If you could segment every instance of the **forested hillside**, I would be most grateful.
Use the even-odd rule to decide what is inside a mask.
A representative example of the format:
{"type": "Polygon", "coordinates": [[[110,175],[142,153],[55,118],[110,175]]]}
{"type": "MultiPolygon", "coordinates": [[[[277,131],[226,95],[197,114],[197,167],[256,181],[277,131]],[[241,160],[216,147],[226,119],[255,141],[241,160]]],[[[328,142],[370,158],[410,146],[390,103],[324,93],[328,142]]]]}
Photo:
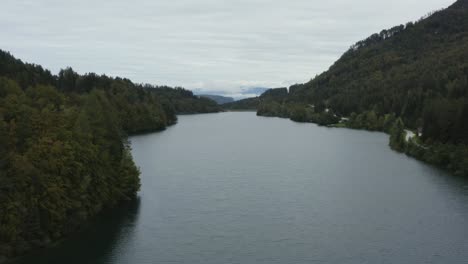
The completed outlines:
{"type": "Polygon", "coordinates": [[[130,134],[161,130],[177,121],[176,113],[194,113],[215,112],[220,110],[216,103],[208,99],[200,99],[185,89],[133,84],[130,80],[97,75],[92,73],[81,75],[68,68],[55,75],[38,65],[24,63],[6,52],[0,50],[0,256],[14,256],[35,247],[46,245],[77,229],[82,223],[102,210],[134,197],[140,186],[139,172],[132,159],[126,137],[130,134]]]}
{"type": "Polygon", "coordinates": [[[282,100],[286,95],[287,97],[288,92],[287,88],[272,88],[264,91],[260,96],[256,97],[248,98],[229,103],[224,104],[222,105],[223,109],[236,111],[237,110],[257,110],[259,106],[261,101],[276,100],[282,100]]]}
{"type": "Polygon", "coordinates": [[[218,95],[202,94],[198,96],[202,98],[207,98],[212,100],[216,102],[221,105],[224,104],[234,102],[234,99],[231,97],[222,96],[218,95]]]}
{"type": "Polygon", "coordinates": [[[419,143],[403,142],[400,137],[393,137],[392,147],[404,151],[421,159],[448,169],[456,174],[468,175],[468,81],[468,0],[460,0],[448,8],[434,12],[414,23],[409,23],[385,30],[353,45],[343,56],[326,71],[307,83],[290,86],[288,95],[272,100],[262,100],[258,105],[258,115],[289,117],[294,121],[307,122],[314,122],[325,125],[335,124],[342,118],[350,121],[344,124],[349,127],[403,133],[403,128],[408,128],[420,134],[420,138],[415,138],[419,143]],[[401,128],[391,130],[395,126],[401,128]]]}
{"type": "Polygon", "coordinates": [[[292,87],[290,98],[295,101],[305,100],[314,103],[324,103],[338,115],[349,116],[353,113],[372,111],[379,115],[394,113],[402,118],[406,125],[411,128],[423,127],[423,137],[444,141],[458,142],[459,141],[468,142],[468,87],[468,10],[464,0],[445,10],[436,12],[429,17],[416,23],[410,23],[385,30],[353,45],[329,70],[306,84],[292,87]]]}
{"type": "Polygon", "coordinates": [[[226,103],[222,105],[223,109],[231,111],[243,110],[241,111],[248,110],[256,110],[260,101],[259,97],[256,97],[252,98],[248,98],[228,103],[226,103]]]}

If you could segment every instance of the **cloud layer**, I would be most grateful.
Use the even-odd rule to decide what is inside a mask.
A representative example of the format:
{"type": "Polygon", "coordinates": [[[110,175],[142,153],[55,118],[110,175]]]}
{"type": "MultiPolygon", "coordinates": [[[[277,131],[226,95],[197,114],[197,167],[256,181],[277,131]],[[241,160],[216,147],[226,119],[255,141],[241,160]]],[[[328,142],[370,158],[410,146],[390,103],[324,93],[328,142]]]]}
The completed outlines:
{"type": "Polygon", "coordinates": [[[7,50],[26,61],[41,64],[55,72],[69,65],[80,73],[94,72],[127,77],[137,82],[171,85],[206,91],[223,91],[227,94],[239,94],[244,87],[279,87],[306,81],[328,68],[351,44],[385,28],[417,19],[430,11],[450,5],[455,0],[354,0],[329,0],[325,1],[307,0],[274,1],[270,0],[244,0],[230,1],[208,0],[134,0],[94,1],[88,0],[70,1],[46,0],[3,0],[0,12],[1,49],[7,50]]]}

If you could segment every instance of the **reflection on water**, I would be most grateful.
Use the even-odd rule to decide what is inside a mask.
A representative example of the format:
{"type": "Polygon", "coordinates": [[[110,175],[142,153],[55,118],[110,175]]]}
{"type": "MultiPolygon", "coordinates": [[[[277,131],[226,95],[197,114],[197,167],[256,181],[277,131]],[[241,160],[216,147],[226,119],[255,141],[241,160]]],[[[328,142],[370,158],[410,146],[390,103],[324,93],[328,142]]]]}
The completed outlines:
{"type": "Polygon", "coordinates": [[[78,264],[113,263],[113,258],[128,245],[127,243],[133,236],[136,224],[138,222],[141,199],[137,199],[123,203],[118,208],[104,212],[99,216],[87,227],[83,231],[72,235],[56,246],[50,248],[39,250],[13,262],[15,264],[27,263],[46,264],[78,264]]]}

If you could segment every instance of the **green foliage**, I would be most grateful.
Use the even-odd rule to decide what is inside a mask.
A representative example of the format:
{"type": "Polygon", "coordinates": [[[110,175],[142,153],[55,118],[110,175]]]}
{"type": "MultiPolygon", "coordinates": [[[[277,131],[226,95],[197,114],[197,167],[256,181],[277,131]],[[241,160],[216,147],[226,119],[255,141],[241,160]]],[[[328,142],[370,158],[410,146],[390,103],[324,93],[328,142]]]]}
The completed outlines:
{"type": "MultiPolygon", "coordinates": [[[[340,116],[350,116],[353,112],[358,114],[375,112],[377,116],[394,113],[410,128],[417,129],[422,126],[424,139],[449,143],[468,142],[468,134],[465,126],[468,116],[464,114],[468,104],[468,50],[465,45],[468,41],[468,11],[460,1],[448,9],[436,12],[427,18],[406,26],[399,26],[383,31],[355,44],[328,70],[307,83],[290,87],[290,94],[284,100],[318,105],[322,102],[340,116]]],[[[360,123],[360,126],[375,130],[381,129],[360,123]]],[[[361,117],[371,123],[375,123],[371,117],[361,117]]]]}
{"type": "Polygon", "coordinates": [[[270,99],[265,99],[260,102],[260,103],[257,110],[257,115],[262,116],[268,116],[285,117],[289,117],[287,107],[283,104],[274,100],[270,99]]]}
{"type": "Polygon", "coordinates": [[[427,104],[424,110],[423,115],[424,124],[423,125],[423,138],[426,140],[437,140],[443,142],[468,142],[468,99],[452,99],[440,98],[433,100],[427,104]]]}
{"type": "Polygon", "coordinates": [[[229,103],[226,103],[222,105],[223,109],[228,110],[236,111],[251,110],[257,110],[260,102],[260,98],[258,97],[254,97],[252,98],[248,98],[229,103]]]}
{"type": "Polygon", "coordinates": [[[366,111],[359,114],[353,113],[350,115],[349,119],[346,124],[348,128],[360,129],[364,129],[372,131],[383,131],[387,133],[391,133],[391,130],[397,118],[394,113],[391,114],[379,115],[374,111],[366,111]]]}
{"type": "Polygon", "coordinates": [[[433,164],[439,167],[451,172],[455,175],[459,176],[468,177],[468,145],[462,144],[446,144],[438,142],[431,144],[430,147],[424,145],[411,139],[407,145],[406,153],[409,155],[431,164],[433,164]]]}
{"type": "Polygon", "coordinates": [[[5,254],[23,253],[14,245],[41,243],[51,238],[56,239],[77,227],[78,224],[99,212],[103,207],[110,206],[135,194],[139,187],[139,175],[128,153],[128,147],[123,144],[123,137],[117,113],[102,91],[93,91],[88,95],[82,97],[82,106],[68,104],[66,96],[50,86],[37,86],[29,88],[25,91],[18,90],[13,81],[0,78],[1,90],[15,91],[0,97],[0,112],[2,116],[0,123],[0,133],[2,144],[1,180],[0,203],[0,243],[12,246],[5,254]]]}
{"type": "Polygon", "coordinates": [[[220,111],[218,106],[212,100],[196,98],[190,91],[179,88],[160,87],[134,84],[126,79],[88,74],[81,76],[68,67],[56,76],[36,65],[25,64],[0,50],[0,256],[10,256],[20,254],[32,247],[44,245],[63,236],[79,227],[82,223],[107,207],[112,207],[124,200],[133,199],[140,187],[139,172],[132,159],[126,135],[137,133],[161,130],[177,121],[176,114],[220,111]]]}
{"type": "Polygon", "coordinates": [[[406,145],[406,136],[405,127],[403,121],[399,117],[394,123],[390,131],[390,140],[389,145],[390,145],[392,149],[402,152],[405,151],[406,145]]]}
{"type": "Polygon", "coordinates": [[[156,98],[163,102],[167,105],[170,105],[175,113],[180,114],[210,113],[218,112],[222,109],[216,102],[210,99],[196,96],[190,91],[179,87],[173,89],[169,87],[163,86],[159,86],[144,85],[143,88],[151,93],[156,96],[156,98]]]}
{"type": "Polygon", "coordinates": [[[435,12],[418,22],[401,25],[383,31],[355,44],[336,62],[326,71],[305,84],[297,84],[290,87],[288,93],[281,93],[260,102],[258,109],[258,115],[288,117],[297,122],[315,122],[321,124],[332,124],[338,122],[333,118],[346,117],[347,121],[338,125],[359,129],[382,131],[390,134],[390,147],[446,169],[456,174],[467,176],[468,142],[468,47],[468,0],[459,0],[449,8],[435,12]],[[423,135],[406,142],[405,126],[423,135]]]}
{"type": "Polygon", "coordinates": [[[277,98],[281,98],[288,95],[288,89],[286,88],[272,88],[274,89],[269,89],[262,94],[261,97],[266,98],[273,98],[273,99],[277,98]]]}
{"type": "Polygon", "coordinates": [[[330,111],[325,109],[321,112],[317,112],[314,107],[308,105],[292,103],[280,103],[272,99],[268,99],[263,101],[260,103],[257,111],[257,115],[262,116],[274,116],[278,117],[289,118],[296,122],[311,122],[316,123],[324,126],[337,124],[341,120],[335,114],[330,111]]]}
{"type": "Polygon", "coordinates": [[[298,122],[307,122],[309,119],[309,114],[307,110],[304,106],[298,105],[294,105],[289,108],[289,116],[291,120],[298,122]]]}
{"type": "MultiPolygon", "coordinates": [[[[288,95],[288,88],[275,88],[266,90],[263,94],[258,97],[248,98],[229,103],[224,104],[222,105],[223,109],[228,110],[257,110],[261,107],[269,107],[265,105],[265,101],[282,101],[283,98],[288,95]]],[[[268,110],[264,112],[270,112],[268,110]]]]}
{"type": "Polygon", "coordinates": [[[218,104],[220,105],[228,103],[230,103],[234,102],[234,98],[230,97],[223,96],[217,95],[201,94],[203,95],[199,95],[199,97],[206,98],[210,99],[214,101],[218,104]]]}

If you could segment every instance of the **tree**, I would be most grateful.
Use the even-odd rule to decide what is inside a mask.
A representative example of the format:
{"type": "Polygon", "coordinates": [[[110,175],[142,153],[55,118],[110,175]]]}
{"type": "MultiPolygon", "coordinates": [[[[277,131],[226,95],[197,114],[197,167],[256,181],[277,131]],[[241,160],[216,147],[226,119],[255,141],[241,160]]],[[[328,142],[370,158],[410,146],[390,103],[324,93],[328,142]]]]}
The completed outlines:
{"type": "Polygon", "coordinates": [[[400,117],[394,123],[390,133],[390,141],[389,145],[395,150],[402,152],[405,150],[406,144],[406,134],[404,124],[400,117]]]}

